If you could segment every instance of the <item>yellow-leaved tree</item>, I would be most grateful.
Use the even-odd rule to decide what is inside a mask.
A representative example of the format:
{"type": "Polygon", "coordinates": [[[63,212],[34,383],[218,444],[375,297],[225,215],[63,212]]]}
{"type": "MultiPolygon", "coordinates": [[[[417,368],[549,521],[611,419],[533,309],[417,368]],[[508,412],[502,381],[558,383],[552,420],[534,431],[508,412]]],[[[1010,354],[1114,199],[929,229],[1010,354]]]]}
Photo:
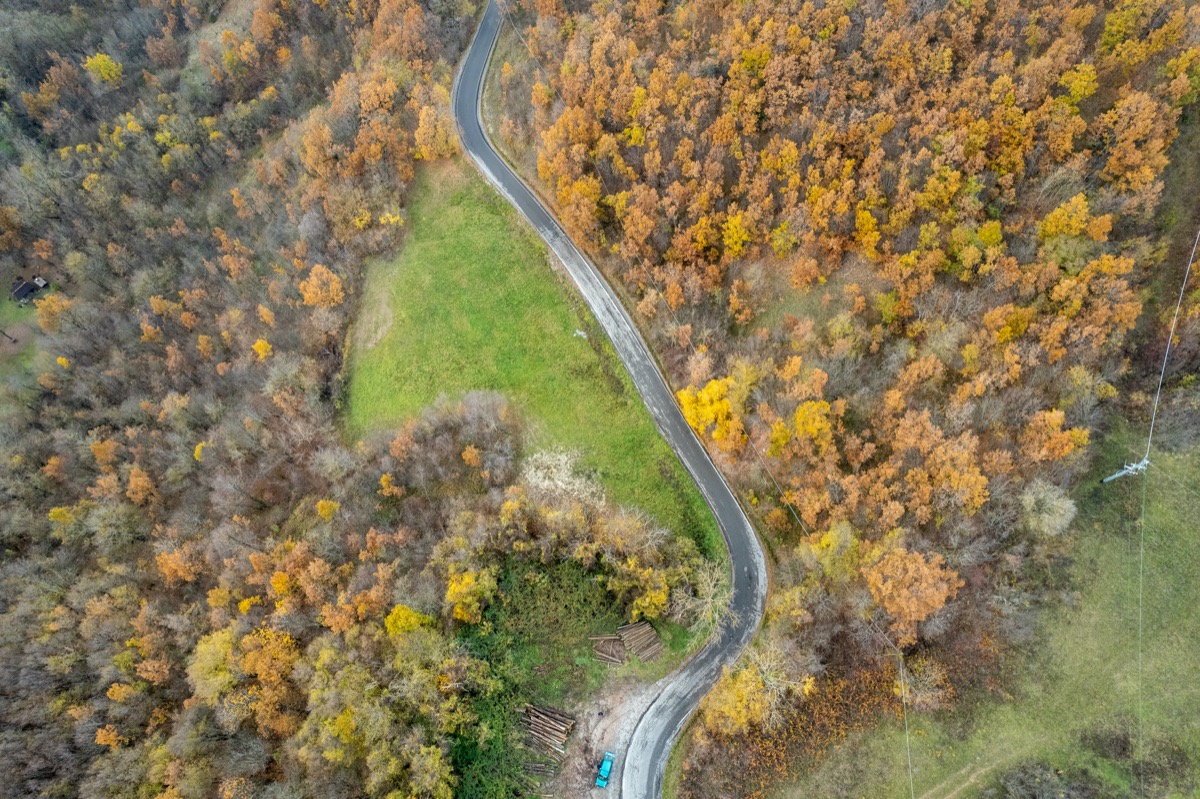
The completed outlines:
{"type": "Polygon", "coordinates": [[[481,620],[483,608],[496,592],[497,584],[494,570],[490,568],[478,570],[453,567],[449,576],[445,598],[446,602],[452,605],[454,618],[469,623],[477,623],[481,620]]]}
{"type": "Polygon", "coordinates": [[[37,310],[37,319],[40,327],[47,333],[53,333],[58,332],[61,326],[61,318],[72,306],[74,301],[61,293],[54,293],[43,298],[34,300],[34,304],[37,310]]]}
{"type": "Polygon", "coordinates": [[[698,390],[693,386],[680,390],[677,396],[682,412],[693,429],[702,436],[709,435],[723,450],[730,451],[736,450],[745,442],[746,438],[741,419],[731,400],[731,395],[734,384],[731,377],[710,380],[703,388],[698,390]]]}
{"type": "Polygon", "coordinates": [[[344,299],[342,279],[322,264],[317,264],[312,267],[308,277],[298,285],[305,305],[321,308],[331,308],[340,305],[344,299]]]}
{"type": "Polygon", "coordinates": [[[119,86],[123,77],[123,65],[106,54],[97,53],[85,59],[84,68],[96,78],[102,82],[111,86],[119,86]]]}
{"type": "Polygon", "coordinates": [[[704,700],[702,707],[702,721],[706,729],[711,733],[724,736],[732,736],[746,733],[751,726],[764,724],[770,708],[765,684],[757,669],[748,665],[734,671],[725,666],[721,679],[704,700]]]}
{"type": "Polygon", "coordinates": [[[423,160],[434,160],[452,155],[457,152],[457,145],[453,127],[447,116],[431,106],[423,106],[418,113],[418,126],[414,135],[417,157],[423,160]]]}
{"type": "Polygon", "coordinates": [[[397,604],[385,619],[385,627],[389,635],[394,638],[424,627],[431,627],[434,621],[432,617],[421,613],[403,604],[397,604]]]}

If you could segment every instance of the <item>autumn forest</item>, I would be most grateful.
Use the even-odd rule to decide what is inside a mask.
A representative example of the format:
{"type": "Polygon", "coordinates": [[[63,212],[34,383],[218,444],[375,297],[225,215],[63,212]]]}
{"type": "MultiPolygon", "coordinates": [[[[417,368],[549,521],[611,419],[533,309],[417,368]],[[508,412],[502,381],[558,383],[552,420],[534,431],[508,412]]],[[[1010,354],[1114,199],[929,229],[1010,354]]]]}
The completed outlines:
{"type": "MultiPolygon", "coordinates": [[[[11,796],[155,799],[435,798],[532,796],[514,713],[543,690],[581,708],[603,689],[662,675],[629,669],[612,678],[566,654],[560,672],[510,654],[549,632],[521,613],[530,592],[575,597],[605,623],[652,621],[679,664],[723,621],[728,565],[711,542],[712,522],[616,502],[604,468],[545,480],[545,424],[534,409],[488,385],[449,391],[403,422],[358,430],[345,423],[369,266],[404,250],[421,172],[462,158],[450,105],[454,74],[483,8],[467,0],[9,0],[0,11],[0,273],[13,286],[36,275],[50,283],[24,308],[5,297],[0,403],[0,750],[11,796]]],[[[685,418],[737,492],[767,551],[772,587],[756,641],[715,686],[684,736],[671,785],[677,797],[787,796],[785,783],[851,739],[911,714],[958,721],[966,706],[1011,698],[1047,615],[1074,583],[1084,481],[1109,430],[1144,430],[1168,339],[1164,406],[1193,420],[1200,355],[1200,270],[1184,288],[1178,322],[1172,317],[1199,216],[1193,204],[1200,81],[1200,8],[1181,0],[744,0],[511,0],[482,108],[496,144],[616,287],[658,358],[685,418]]],[[[1183,796],[1195,787],[1195,733],[1164,743],[1162,767],[1135,762],[1141,795],[1038,762],[992,772],[965,796],[1183,796]]],[[[1200,440],[1190,421],[1163,429],[1181,451],[1200,440]]],[[[553,779],[539,788],[576,796],[553,779]]]]}

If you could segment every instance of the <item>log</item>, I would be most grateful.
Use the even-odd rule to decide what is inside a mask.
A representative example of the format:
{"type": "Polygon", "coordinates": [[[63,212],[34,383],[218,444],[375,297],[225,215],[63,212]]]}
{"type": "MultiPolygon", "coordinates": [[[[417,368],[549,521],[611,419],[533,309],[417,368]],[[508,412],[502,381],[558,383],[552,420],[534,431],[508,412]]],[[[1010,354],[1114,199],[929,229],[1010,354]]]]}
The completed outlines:
{"type": "Polygon", "coordinates": [[[535,728],[527,728],[527,732],[536,738],[560,745],[565,742],[566,736],[557,731],[553,731],[542,728],[533,727],[535,728]]]}
{"type": "Polygon", "coordinates": [[[540,747],[551,750],[556,753],[565,755],[565,749],[552,743],[536,738],[530,739],[534,745],[540,747]]]}
{"type": "Polygon", "coordinates": [[[526,721],[527,725],[532,725],[545,728],[564,733],[570,732],[570,727],[544,717],[534,716],[527,716],[526,721]]]}
{"type": "Polygon", "coordinates": [[[533,727],[526,731],[538,738],[561,745],[565,742],[567,736],[559,731],[551,730],[545,728],[533,727]]]}
{"type": "Polygon", "coordinates": [[[573,717],[559,711],[549,708],[527,705],[526,708],[529,713],[535,713],[547,718],[566,724],[573,724],[575,720],[573,717]]]}
{"type": "Polygon", "coordinates": [[[523,713],[522,717],[530,720],[547,718],[548,719],[551,717],[539,713],[533,709],[526,709],[523,713]]]}
{"type": "Polygon", "coordinates": [[[533,705],[527,703],[523,706],[526,710],[530,710],[550,715],[557,716],[565,720],[574,720],[574,718],[567,714],[554,708],[533,705]]]}
{"type": "Polygon", "coordinates": [[[532,731],[536,731],[550,738],[564,740],[568,737],[570,731],[539,723],[534,722],[526,725],[526,729],[532,731]]]}
{"type": "Polygon", "coordinates": [[[538,716],[530,715],[526,717],[526,722],[535,725],[540,725],[546,727],[551,727],[555,729],[561,729],[564,733],[569,727],[562,722],[554,720],[547,716],[538,716]]]}
{"type": "Polygon", "coordinates": [[[564,724],[569,723],[574,719],[566,718],[558,714],[555,714],[539,708],[531,708],[527,713],[532,717],[542,718],[564,724]]]}
{"type": "Polygon", "coordinates": [[[566,721],[574,721],[574,717],[562,711],[549,707],[526,705],[540,712],[558,717],[566,721]]]}
{"type": "Polygon", "coordinates": [[[566,739],[560,731],[542,727],[533,726],[526,727],[526,731],[533,736],[554,742],[560,742],[566,739]]]}
{"type": "Polygon", "coordinates": [[[657,633],[651,625],[644,621],[618,628],[618,634],[627,650],[635,654],[643,660],[650,660],[658,656],[663,650],[662,642],[657,633]]]}

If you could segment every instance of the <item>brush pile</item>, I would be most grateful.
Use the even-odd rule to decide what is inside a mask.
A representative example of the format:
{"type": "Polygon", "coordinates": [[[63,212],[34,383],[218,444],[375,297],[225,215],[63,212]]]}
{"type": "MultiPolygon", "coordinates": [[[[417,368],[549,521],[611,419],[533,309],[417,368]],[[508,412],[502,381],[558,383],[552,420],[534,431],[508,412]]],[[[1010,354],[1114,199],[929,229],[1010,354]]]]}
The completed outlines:
{"type": "Polygon", "coordinates": [[[599,636],[592,636],[588,639],[592,641],[593,651],[596,658],[601,662],[619,665],[625,663],[627,650],[620,636],[615,634],[599,636]]]}

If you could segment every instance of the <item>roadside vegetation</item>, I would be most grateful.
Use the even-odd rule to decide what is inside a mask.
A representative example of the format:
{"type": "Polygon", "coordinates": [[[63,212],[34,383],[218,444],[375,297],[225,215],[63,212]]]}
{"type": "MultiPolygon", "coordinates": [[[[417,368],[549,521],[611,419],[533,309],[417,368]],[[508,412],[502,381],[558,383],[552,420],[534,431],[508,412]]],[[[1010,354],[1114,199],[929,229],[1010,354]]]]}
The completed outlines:
{"type": "Polygon", "coordinates": [[[601,329],[563,276],[551,268],[545,247],[470,166],[457,158],[424,167],[415,180],[404,245],[397,255],[377,258],[366,269],[362,314],[355,323],[350,349],[346,417],[350,433],[360,435],[400,423],[441,396],[456,397],[473,390],[495,390],[511,399],[526,428],[529,447],[563,452],[617,504],[639,508],[676,533],[693,539],[709,559],[722,559],[725,550],[717,528],[700,495],[658,431],[601,329]]]}

